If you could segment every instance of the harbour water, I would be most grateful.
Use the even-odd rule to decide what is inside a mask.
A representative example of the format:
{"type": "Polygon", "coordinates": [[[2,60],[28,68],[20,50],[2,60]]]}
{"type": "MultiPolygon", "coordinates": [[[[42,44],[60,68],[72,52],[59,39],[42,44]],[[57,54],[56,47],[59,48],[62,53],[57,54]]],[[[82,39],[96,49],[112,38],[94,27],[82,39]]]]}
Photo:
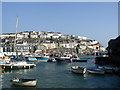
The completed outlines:
{"type": "MultiPolygon", "coordinates": [[[[17,86],[13,86],[11,82],[10,83],[10,79],[13,79],[14,77],[27,78],[36,78],[38,80],[37,87],[31,87],[35,89],[38,88],[120,88],[120,77],[114,74],[107,74],[101,75],[87,74],[85,75],[75,74],[71,72],[71,66],[76,65],[78,65],[84,67],[92,67],[97,66],[94,63],[94,56],[90,56],[85,58],[89,61],[85,62],[81,62],[65,63],[47,62],[45,63],[41,62],[37,63],[37,66],[31,69],[17,70],[8,71],[4,72],[1,72],[1,78],[0,83],[2,88],[21,88],[17,86]]],[[[24,87],[27,88],[29,87],[24,87]]]]}

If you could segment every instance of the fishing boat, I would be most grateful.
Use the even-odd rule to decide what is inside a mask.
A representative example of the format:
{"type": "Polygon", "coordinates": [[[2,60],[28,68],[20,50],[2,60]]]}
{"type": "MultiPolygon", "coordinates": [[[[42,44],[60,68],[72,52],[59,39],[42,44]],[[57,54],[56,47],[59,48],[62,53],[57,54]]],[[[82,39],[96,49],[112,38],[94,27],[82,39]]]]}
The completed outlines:
{"type": "Polygon", "coordinates": [[[32,53],[30,54],[26,54],[25,57],[27,61],[37,62],[41,59],[41,55],[36,54],[32,53]]]}
{"type": "Polygon", "coordinates": [[[37,84],[37,80],[35,79],[25,79],[19,78],[21,79],[17,78],[13,78],[15,79],[9,80],[14,84],[12,85],[23,86],[36,86],[37,84]]]}
{"type": "Polygon", "coordinates": [[[71,61],[70,57],[59,57],[57,58],[54,59],[58,62],[56,63],[70,63],[71,61]]]}
{"type": "Polygon", "coordinates": [[[39,58],[39,62],[51,62],[55,61],[55,58],[51,57],[49,57],[51,56],[46,53],[44,53],[43,55],[42,53],[40,60],[39,58]]]}
{"type": "Polygon", "coordinates": [[[37,61],[39,60],[35,57],[25,57],[27,61],[33,61],[31,62],[37,61]]]}
{"type": "Polygon", "coordinates": [[[22,55],[17,55],[13,58],[11,58],[11,61],[26,61],[27,59],[22,55]]]}
{"type": "Polygon", "coordinates": [[[102,69],[98,68],[90,68],[92,69],[87,69],[88,73],[95,74],[104,74],[106,72],[102,69]]]}
{"type": "Polygon", "coordinates": [[[77,54],[75,54],[70,57],[72,62],[78,62],[80,59],[77,54]]]}
{"type": "Polygon", "coordinates": [[[7,70],[11,70],[24,69],[29,69],[35,67],[33,66],[37,66],[35,64],[31,63],[30,64],[25,61],[18,61],[14,62],[10,61],[12,62],[5,64],[1,64],[0,67],[1,65],[2,69],[7,70]]]}
{"type": "Polygon", "coordinates": [[[87,62],[87,60],[76,59],[72,59],[72,62],[87,62]]]}
{"type": "Polygon", "coordinates": [[[50,58],[52,59],[48,59],[47,62],[56,62],[55,58],[50,58]]]}
{"type": "Polygon", "coordinates": [[[51,57],[47,54],[46,53],[42,54],[41,60],[42,59],[47,59],[47,60],[51,57]]]}
{"type": "Polygon", "coordinates": [[[79,66],[72,66],[71,68],[73,73],[84,74],[86,73],[87,69],[79,66]]]}
{"type": "Polygon", "coordinates": [[[83,60],[78,57],[78,55],[72,55],[71,60],[73,62],[87,62],[87,60],[83,60]]]}
{"type": "Polygon", "coordinates": [[[59,57],[55,57],[55,59],[57,62],[58,63],[70,63],[71,61],[71,59],[72,55],[70,54],[62,54],[60,55],[57,56],[59,57]]]}

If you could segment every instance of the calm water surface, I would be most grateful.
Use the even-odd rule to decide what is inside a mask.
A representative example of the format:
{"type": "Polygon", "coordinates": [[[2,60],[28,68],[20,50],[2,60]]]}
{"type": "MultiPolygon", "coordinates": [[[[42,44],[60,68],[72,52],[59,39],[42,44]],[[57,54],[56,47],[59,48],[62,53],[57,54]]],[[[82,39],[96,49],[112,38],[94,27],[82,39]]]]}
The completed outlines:
{"type": "Polygon", "coordinates": [[[89,74],[88,74],[84,76],[79,74],[75,74],[71,72],[71,66],[75,65],[79,65],[85,67],[92,67],[97,66],[94,63],[94,57],[87,57],[85,58],[89,61],[87,62],[83,62],[65,63],[55,63],[57,62],[49,63],[51,62],[43,63],[37,63],[37,66],[31,69],[17,70],[9,71],[1,73],[0,79],[0,83],[2,88],[21,88],[19,87],[13,86],[9,79],[11,79],[15,77],[26,78],[36,78],[38,81],[37,86],[33,88],[120,88],[120,77],[114,74],[97,75],[89,74]]]}

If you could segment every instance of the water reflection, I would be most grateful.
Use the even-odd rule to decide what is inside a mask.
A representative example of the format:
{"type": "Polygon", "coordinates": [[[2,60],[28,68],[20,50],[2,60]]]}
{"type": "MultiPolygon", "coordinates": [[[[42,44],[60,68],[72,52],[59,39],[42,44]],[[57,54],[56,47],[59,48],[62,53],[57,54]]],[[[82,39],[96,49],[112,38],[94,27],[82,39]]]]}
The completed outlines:
{"type": "Polygon", "coordinates": [[[88,73],[87,73],[83,74],[83,76],[84,80],[88,79],[87,78],[88,73]]]}
{"type": "Polygon", "coordinates": [[[2,73],[8,74],[13,73],[24,74],[28,74],[26,73],[30,71],[34,69],[33,68],[31,69],[26,69],[14,70],[3,70],[2,73]]]}
{"type": "Polygon", "coordinates": [[[2,80],[3,76],[1,72],[0,74],[0,90],[2,89],[2,80]]]}
{"type": "Polygon", "coordinates": [[[36,90],[36,87],[23,87],[19,86],[11,85],[12,90],[36,90]]]}
{"type": "Polygon", "coordinates": [[[71,72],[71,66],[75,65],[78,66],[78,65],[82,67],[87,67],[87,68],[91,67],[95,67],[96,65],[92,62],[94,62],[94,59],[92,58],[90,59],[86,59],[89,61],[85,62],[81,62],[67,63],[37,63],[37,66],[31,69],[15,70],[5,71],[1,74],[3,74],[2,79],[3,79],[2,82],[3,88],[11,88],[17,90],[20,88],[20,90],[22,89],[29,90],[36,90],[36,88],[109,88],[120,87],[118,83],[120,82],[120,78],[113,74],[97,75],[90,74],[86,73],[83,75],[79,74],[75,74],[71,72]],[[38,80],[37,86],[35,87],[27,88],[29,87],[23,87],[13,86],[11,82],[9,82],[9,80],[15,78],[13,77],[28,78],[34,78],[38,80]]]}

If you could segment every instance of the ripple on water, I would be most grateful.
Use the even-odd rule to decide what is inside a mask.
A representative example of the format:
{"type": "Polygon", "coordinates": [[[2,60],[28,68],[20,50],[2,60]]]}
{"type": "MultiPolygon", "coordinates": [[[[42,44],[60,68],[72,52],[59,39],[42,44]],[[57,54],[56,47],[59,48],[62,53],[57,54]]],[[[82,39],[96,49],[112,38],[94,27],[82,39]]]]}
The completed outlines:
{"type": "Polygon", "coordinates": [[[117,76],[113,74],[98,75],[88,74],[85,76],[79,74],[75,74],[71,72],[71,66],[75,65],[79,65],[85,67],[92,67],[97,66],[94,64],[94,60],[92,56],[91,60],[90,57],[87,62],[83,62],[65,63],[61,64],[55,63],[38,63],[36,67],[31,69],[18,70],[9,72],[4,72],[2,78],[3,78],[2,82],[2,86],[5,88],[14,88],[9,80],[15,77],[30,78],[34,78],[38,79],[37,88],[110,88],[116,88],[114,87],[120,88],[120,78],[117,76]]]}

